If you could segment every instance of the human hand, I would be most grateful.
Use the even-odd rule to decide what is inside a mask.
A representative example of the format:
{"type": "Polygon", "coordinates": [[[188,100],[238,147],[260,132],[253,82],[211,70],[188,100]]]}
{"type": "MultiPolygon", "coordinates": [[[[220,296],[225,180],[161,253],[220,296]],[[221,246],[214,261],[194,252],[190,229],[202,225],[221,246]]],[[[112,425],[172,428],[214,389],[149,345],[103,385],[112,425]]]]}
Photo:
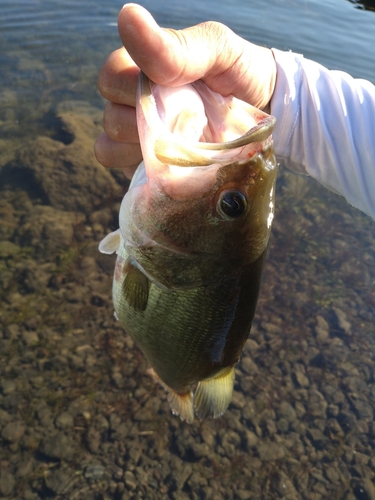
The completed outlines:
{"type": "Polygon", "coordinates": [[[108,101],[104,113],[103,126],[105,132],[96,140],[95,153],[98,161],[107,167],[123,168],[125,175],[131,177],[142,158],[137,129],[135,109],[137,80],[140,69],[152,80],[156,83],[169,86],[178,86],[201,79],[213,90],[225,96],[232,95],[262,109],[268,105],[273,93],[276,77],[276,65],[271,50],[251,43],[238,36],[227,27],[217,22],[207,22],[182,30],[160,28],[147,10],[137,4],[126,4],[120,12],[118,20],[118,28],[124,47],[113,52],[107,59],[100,72],[98,85],[101,93],[108,101]]]}

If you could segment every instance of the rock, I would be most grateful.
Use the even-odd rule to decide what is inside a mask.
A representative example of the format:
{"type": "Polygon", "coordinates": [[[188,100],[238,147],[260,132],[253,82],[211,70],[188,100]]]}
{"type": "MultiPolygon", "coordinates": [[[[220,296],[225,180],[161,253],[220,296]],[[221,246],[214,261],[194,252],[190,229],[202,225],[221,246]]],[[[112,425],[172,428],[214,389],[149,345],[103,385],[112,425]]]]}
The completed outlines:
{"type": "Polygon", "coordinates": [[[276,423],[277,430],[282,433],[284,433],[288,432],[289,428],[289,424],[287,420],[283,418],[280,418],[276,423]]]}
{"type": "Polygon", "coordinates": [[[329,333],[329,325],[325,319],[322,316],[318,315],[316,319],[317,319],[317,326],[315,327],[316,337],[318,342],[324,343],[328,341],[330,336],[329,333]]]}
{"type": "Polygon", "coordinates": [[[28,458],[23,459],[18,465],[16,473],[16,477],[26,477],[30,475],[33,470],[34,466],[35,463],[33,458],[32,457],[28,457],[28,458]]]}
{"type": "Polygon", "coordinates": [[[63,411],[56,417],[55,422],[55,426],[59,429],[71,428],[74,424],[74,419],[72,415],[68,412],[67,411],[63,411]]]}
{"type": "Polygon", "coordinates": [[[366,500],[375,500],[375,487],[373,483],[370,478],[364,478],[358,481],[355,481],[355,485],[353,489],[357,499],[366,500]]]}
{"type": "Polygon", "coordinates": [[[21,249],[19,246],[11,242],[6,240],[7,241],[0,241],[0,259],[3,259],[11,257],[15,257],[20,253],[21,249]]]}
{"type": "Polygon", "coordinates": [[[367,402],[361,399],[351,398],[351,402],[359,418],[369,422],[372,422],[374,417],[373,409],[371,405],[367,402]]]}
{"type": "Polygon", "coordinates": [[[248,450],[249,449],[253,447],[258,443],[259,439],[255,433],[247,429],[245,429],[245,438],[248,450]]]}
{"type": "Polygon", "coordinates": [[[125,472],[124,477],[125,484],[127,487],[129,489],[133,491],[134,490],[137,488],[137,485],[135,477],[133,473],[134,472],[128,471],[125,472]]]}
{"type": "Polygon", "coordinates": [[[292,405],[288,402],[286,401],[282,401],[277,411],[278,418],[284,418],[287,422],[291,423],[295,421],[297,419],[297,415],[295,410],[292,405]]]}
{"type": "Polygon", "coordinates": [[[13,340],[18,338],[20,334],[20,330],[19,325],[15,324],[9,324],[5,329],[4,334],[4,338],[10,339],[13,340]]]}
{"type": "Polygon", "coordinates": [[[244,357],[243,357],[241,361],[240,366],[245,373],[249,375],[256,375],[259,371],[259,370],[255,362],[248,356],[244,357]]]}
{"type": "Polygon", "coordinates": [[[71,139],[70,143],[66,144],[48,137],[40,136],[28,142],[16,152],[16,158],[3,167],[0,177],[0,185],[16,186],[38,196],[45,205],[50,205],[58,210],[62,210],[89,213],[103,203],[103,195],[111,196],[118,188],[113,176],[96,160],[93,150],[94,137],[99,136],[100,126],[93,125],[92,118],[82,115],[78,115],[72,112],[63,112],[60,116],[62,126],[71,139]]]}
{"type": "Polygon", "coordinates": [[[12,495],[16,483],[14,477],[10,472],[3,468],[1,468],[0,471],[0,494],[5,497],[12,495]]]}
{"type": "Polygon", "coordinates": [[[326,418],[326,413],[328,404],[323,395],[316,389],[311,389],[309,392],[308,407],[308,411],[312,416],[320,418],[326,418]]]}
{"type": "Polygon", "coordinates": [[[56,495],[67,495],[73,488],[75,484],[79,480],[78,476],[74,474],[74,471],[69,469],[63,470],[58,468],[47,471],[44,475],[44,480],[47,487],[56,495]]]}
{"type": "Polygon", "coordinates": [[[350,334],[351,332],[351,324],[347,321],[346,314],[342,310],[337,307],[332,308],[337,318],[338,323],[341,329],[342,328],[346,334],[350,334]]]}
{"type": "Polygon", "coordinates": [[[4,395],[10,394],[16,390],[17,384],[15,380],[3,380],[1,383],[1,390],[4,395]]]}
{"type": "Polygon", "coordinates": [[[295,488],[292,482],[286,474],[281,471],[278,475],[277,480],[273,483],[275,489],[280,496],[280,498],[284,498],[290,500],[299,500],[300,497],[295,488]]]}
{"type": "Polygon", "coordinates": [[[88,448],[91,453],[97,453],[99,449],[101,441],[101,434],[98,430],[91,426],[90,426],[87,432],[86,436],[86,440],[88,448]]]}
{"type": "Polygon", "coordinates": [[[17,442],[21,439],[24,434],[26,429],[26,425],[21,421],[15,421],[13,422],[9,422],[4,428],[1,433],[1,435],[5,440],[10,442],[13,443],[17,442]]]}
{"type": "Polygon", "coordinates": [[[260,441],[257,446],[257,450],[259,454],[260,459],[263,461],[267,461],[280,460],[286,456],[286,448],[280,443],[273,442],[269,441],[260,441]]]}
{"type": "Polygon", "coordinates": [[[246,402],[246,401],[245,397],[243,393],[235,390],[233,393],[232,404],[235,408],[241,409],[245,406],[246,402]]]}
{"type": "Polygon", "coordinates": [[[60,433],[50,436],[46,436],[41,442],[39,446],[39,452],[51,459],[64,460],[69,460],[73,458],[74,452],[74,448],[72,440],[65,435],[61,431],[60,433]]]}
{"type": "Polygon", "coordinates": [[[39,337],[36,331],[27,331],[27,330],[22,332],[21,337],[26,346],[31,346],[38,343],[39,341],[39,337]]]}
{"type": "Polygon", "coordinates": [[[329,441],[327,437],[323,434],[321,430],[314,428],[308,428],[306,433],[308,438],[311,440],[315,447],[319,450],[323,450],[329,441]]]}
{"type": "Polygon", "coordinates": [[[76,212],[66,211],[49,206],[36,205],[31,212],[26,215],[23,221],[23,225],[17,230],[17,238],[19,242],[26,246],[31,246],[45,253],[59,253],[70,246],[73,240],[74,226],[84,220],[84,216],[76,212]]]}
{"type": "Polygon", "coordinates": [[[295,370],[294,375],[298,385],[301,387],[309,387],[310,383],[308,378],[306,375],[305,367],[304,366],[300,364],[296,364],[295,366],[295,370]]]}
{"type": "Polygon", "coordinates": [[[213,448],[215,444],[216,437],[212,432],[212,430],[205,425],[203,424],[201,431],[201,435],[203,440],[209,447],[213,448]]]}
{"type": "Polygon", "coordinates": [[[85,479],[93,481],[99,481],[103,476],[105,471],[105,467],[100,464],[91,464],[86,467],[84,471],[84,475],[85,479]]]}

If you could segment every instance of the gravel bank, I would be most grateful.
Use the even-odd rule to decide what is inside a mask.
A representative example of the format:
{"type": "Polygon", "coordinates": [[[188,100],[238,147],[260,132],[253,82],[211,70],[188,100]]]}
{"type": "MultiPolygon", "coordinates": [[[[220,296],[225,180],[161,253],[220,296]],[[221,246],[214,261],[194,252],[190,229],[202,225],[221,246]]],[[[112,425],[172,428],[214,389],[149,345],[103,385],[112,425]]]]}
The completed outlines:
{"type": "Polygon", "coordinates": [[[375,500],[375,327],[375,235],[373,222],[312,181],[281,170],[278,186],[277,210],[259,304],[251,335],[236,371],[235,393],[232,403],[223,418],[188,424],[171,415],[164,391],[146,375],[147,364],[137,348],[112,316],[111,287],[114,258],[99,253],[96,247],[103,236],[117,227],[118,207],[127,185],[120,175],[107,172],[95,162],[91,147],[99,129],[100,115],[84,103],[77,109],[66,101],[56,112],[60,140],[41,136],[25,144],[14,154],[3,152],[0,167],[0,431],[0,498],[27,500],[48,499],[207,499],[375,500]]]}

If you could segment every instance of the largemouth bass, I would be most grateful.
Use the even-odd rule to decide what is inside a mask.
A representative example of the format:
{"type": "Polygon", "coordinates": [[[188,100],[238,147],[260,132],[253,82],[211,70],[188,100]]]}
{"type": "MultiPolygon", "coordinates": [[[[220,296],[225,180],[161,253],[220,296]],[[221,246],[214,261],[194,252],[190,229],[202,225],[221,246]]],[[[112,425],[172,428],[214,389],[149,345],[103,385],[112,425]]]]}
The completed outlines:
{"type": "Polygon", "coordinates": [[[138,84],[137,107],[137,121],[143,158],[122,201],[119,217],[119,229],[105,237],[98,248],[105,253],[118,252],[113,283],[114,307],[118,318],[126,331],[140,347],[152,367],[152,373],[167,391],[172,412],[191,423],[195,414],[200,418],[222,415],[231,401],[234,381],[234,369],[249,333],[255,310],[274,211],[274,194],[277,169],[273,150],[271,134],[275,124],[275,118],[232,96],[224,97],[212,91],[202,81],[176,88],[155,85],[142,73],[138,84]]]}

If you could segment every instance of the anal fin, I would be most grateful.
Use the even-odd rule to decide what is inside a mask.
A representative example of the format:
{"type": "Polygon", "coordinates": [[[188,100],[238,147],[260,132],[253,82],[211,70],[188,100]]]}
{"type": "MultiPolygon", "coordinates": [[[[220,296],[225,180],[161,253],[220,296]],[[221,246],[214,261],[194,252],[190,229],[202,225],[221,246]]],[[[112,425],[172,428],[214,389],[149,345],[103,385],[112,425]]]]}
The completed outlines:
{"type": "Polygon", "coordinates": [[[126,275],[123,284],[123,290],[124,298],[135,311],[144,311],[146,308],[148,300],[150,283],[148,278],[136,267],[135,267],[128,258],[124,265],[124,269],[123,270],[126,275]]]}
{"type": "Polygon", "coordinates": [[[199,382],[194,398],[194,404],[197,417],[201,419],[205,418],[211,415],[215,418],[220,417],[226,410],[232,400],[234,379],[234,366],[223,369],[212,378],[199,382]]]}
{"type": "Polygon", "coordinates": [[[172,413],[179,416],[183,421],[184,419],[187,423],[191,423],[194,421],[194,417],[193,396],[192,392],[182,393],[178,393],[165,384],[156,373],[152,367],[146,371],[150,375],[165,389],[168,394],[167,399],[170,405],[172,413]]]}

